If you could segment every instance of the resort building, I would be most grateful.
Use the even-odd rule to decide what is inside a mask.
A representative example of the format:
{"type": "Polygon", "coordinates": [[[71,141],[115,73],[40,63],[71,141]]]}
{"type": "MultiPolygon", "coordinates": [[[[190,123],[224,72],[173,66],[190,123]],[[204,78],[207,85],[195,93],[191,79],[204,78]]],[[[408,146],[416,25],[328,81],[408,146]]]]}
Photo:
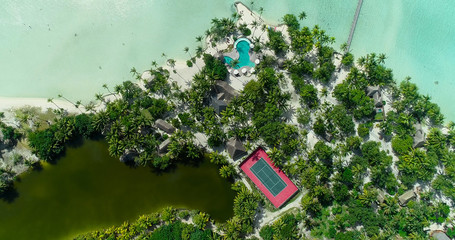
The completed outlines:
{"type": "MultiPolygon", "coordinates": [[[[211,105],[214,109],[217,114],[219,114],[227,108],[227,103],[220,99],[214,98],[212,98],[211,101],[211,105]]],[[[224,97],[224,94],[223,95],[224,97]]]]}
{"type": "Polygon", "coordinates": [[[378,86],[368,86],[366,92],[367,96],[373,99],[374,100],[374,104],[376,108],[382,108],[383,106],[382,96],[381,94],[380,87],[378,86]]]}
{"type": "Polygon", "coordinates": [[[431,236],[432,238],[438,240],[450,240],[450,239],[445,232],[438,230],[437,230],[433,232],[432,231],[431,236]]]}
{"type": "Polygon", "coordinates": [[[380,87],[378,86],[369,86],[368,85],[367,90],[366,92],[368,97],[373,97],[376,93],[380,93],[380,87]]]}
{"type": "Polygon", "coordinates": [[[155,122],[155,127],[156,127],[165,132],[169,134],[171,134],[175,132],[175,128],[172,125],[165,121],[161,119],[157,119],[155,122]]]}
{"type": "Polygon", "coordinates": [[[126,163],[124,162],[129,162],[134,160],[138,155],[139,154],[135,151],[131,150],[126,150],[120,157],[120,161],[126,163]]]}
{"type": "Polygon", "coordinates": [[[298,189],[292,181],[277,167],[273,164],[265,151],[260,146],[240,164],[240,167],[243,171],[254,183],[276,208],[279,208],[293,196],[297,193],[298,189]]]}
{"type": "Polygon", "coordinates": [[[416,198],[416,194],[415,194],[414,190],[409,190],[407,191],[400,196],[399,197],[399,204],[402,206],[406,205],[409,201],[414,199],[416,198]]]}
{"type": "Polygon", "coordinates": [[[158,152],[160,155],[164,155],[168,150],[168,146],[169,146],[171,142],[170,138],[167,138],[166,140],[161,143],[158,147],[158,152]]]}
{"type": "Polygon", "coordinates": [[[239,95],[239,93],[231,86],[227,83],[223,81],[217,80],[215,84],[215,90],[217,91],[217,95],[218,94],[222,93],[222,99],[218,99],[221,100],[225,100],[226,102],[230,102],[233,98],[239,95]]]}
{"type": "Polygon", "coordinates": [[[247,152],[241,141],[235,138],[231,138],[226,144],[227,150],[228,153],[233,160],[236,160],[246,155],[247,153],[247,152]]]}
{"type": "Polygon", "coordinates": [[[415,127],[416,133],[414,134],[413,141],[413,148],[419,148],[424,146],[425,142],[425,135],[423,131],[422,127],[420,123],[416,124],[414,124],[414,129],[415,127]]]}

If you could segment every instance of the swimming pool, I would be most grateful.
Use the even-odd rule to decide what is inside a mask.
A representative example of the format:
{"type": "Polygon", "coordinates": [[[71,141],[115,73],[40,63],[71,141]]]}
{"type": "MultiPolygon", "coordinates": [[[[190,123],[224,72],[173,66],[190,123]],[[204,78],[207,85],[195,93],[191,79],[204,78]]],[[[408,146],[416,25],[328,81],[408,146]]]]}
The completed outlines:
{"type": "MultiPolygon", "coordinates": [[[[236,49],[239,54],[239,62],[234,68],[234,69],[238,69],[243,67],[246,66],[253,67],[256,65],[250,59],[249,51],[250,49],[250,41],[245,38],[241,38],[236,41],[234,45],[236,49]]],[[[231,57],[225,56],[224,55],[224,59],[226,63],[230,65],[233,60],[231,57]]]]}

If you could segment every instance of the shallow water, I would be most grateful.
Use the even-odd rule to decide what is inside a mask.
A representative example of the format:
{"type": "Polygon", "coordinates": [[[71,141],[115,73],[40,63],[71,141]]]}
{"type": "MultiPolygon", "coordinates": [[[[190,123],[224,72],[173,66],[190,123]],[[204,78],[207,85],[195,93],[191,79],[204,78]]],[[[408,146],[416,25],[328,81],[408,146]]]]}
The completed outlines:
{"type": "Polygon", "coordinates": [[[45,165],[41,171],[34,171],[22,177],[15,185],[17,192],[11,195],[10,202],[0,199],[0,239],[44,239],[70,239],[81,233],[120,224],[127,220],[135,220],[139,215],[153,212],[169,205],[201,210],[209,213],[215,220],[224,221],[233,215],[233,204],[234,192],[230,187],[230,183],[219,176],[217,167],[209,162],[202,163],[199,167],[179,166],[172,172],[159,174],[154,173],[148,168],[131,168],[108,155],[106,142],[101,141],[86,141],[80,148],[68,148],[65,156],[54,165],[45,165]]]}
{"type": "MultiPolygon", "coordinates": [[[[210,24],[210,19],[230,16],[234,10],[234,0],[195,0],[191,1],[161,0],[112,1],[108,0],[70,0],[66,1],[50,0],[3,0],[0,6],[0,55],[2,59],[0,66],[0,96],[39,97],[55,97],[60,93],[72,100],[90,100],[98,92],[106,92],[101,86],[106,83],[112,86],[131,79],[130,68],[135,67],[140,71],[146,70],[154,60],[163,64],[166,58],[185,59],[190,58],[182,49],[188,45],[193,55],[196,45],[195,36],[203,34],[210,24]],[[163,52],[167,57],[160,57],[163,52]]],[[[385,53],[389,57],[387,64],[395,70],[397,81],[407,76],[411,76],[423,92],[430,94],[450,119],[455,120],[455,113],[450,107],[455,81],[455,70],[452,66],[455,62],[455,29],[455,1],[399,0],[365,1],[361,13],[352,45],[353,53],[358,56],[371,52],[385,53]]],[[[285,13],[298,13],[304,9],[309,17],[303,22],[310,26],[317,24],[337,38],[336,48],[347,39],[358,0],[286,0],[280,1],[256,0],[253,9],[264,8],[263,17],[276,24],[285,13]]],[[[250,1],[242,1],[251,7],[250,1]]]]}
{"type": "Polygon", "coordinates": [[[417,85],[422,93],[429,94],[432,98],[441,108],[444,115],[450,120],[455,121],[455,112],[451,103],[455,100],[453,93],[455,89],[455,44],[455,1],[395,0],[387,0],[383,1],[365,1],[362,10],[353,41],[353,53],[358,56],[371,52],[385,53],[388,57],[386,64],[393,69],[397,80],[402,80],[409,75],[417,85]]]}

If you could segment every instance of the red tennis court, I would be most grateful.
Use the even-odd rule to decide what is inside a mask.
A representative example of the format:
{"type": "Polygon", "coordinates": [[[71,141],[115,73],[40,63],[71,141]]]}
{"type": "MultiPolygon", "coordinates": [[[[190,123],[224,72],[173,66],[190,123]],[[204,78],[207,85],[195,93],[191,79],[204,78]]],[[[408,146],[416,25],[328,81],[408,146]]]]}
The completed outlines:
{"type": "Polygon", "coordinates": [[[277,167],[273,164],[265,151],[260,146],[240,164],[240,167],[272,203],[277,209],[281,206],[299,190],[288,177],[277,167]]]}

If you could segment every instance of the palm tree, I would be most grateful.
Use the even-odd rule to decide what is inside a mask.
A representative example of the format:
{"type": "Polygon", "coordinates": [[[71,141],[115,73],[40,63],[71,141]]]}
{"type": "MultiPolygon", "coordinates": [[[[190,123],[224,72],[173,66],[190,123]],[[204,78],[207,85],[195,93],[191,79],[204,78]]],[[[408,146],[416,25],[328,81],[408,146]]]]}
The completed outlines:
{"type": "Polygon", "coordinates": [[[114,92],[117,94],[121,94],[121,93],[123,89],[122,85],[116,85],[114,88],[114,92]]]}
{"type": "Polygon", "coordinates": [[[103,103],[105,102],[104,95],[100,93],[96,93],[98,94],[95,94],[95,99],[103,103]]]}
{"type": "MultiPolygon", "coordinates": [[[[189,48],[187,47],[185,47],[184,50],[184,52],[188,53],[190,57],[191,60],[193,58],[189,52],[189,48]]],[[[195,64],[199,70],[200,72],[200,69],[195,60],[195,64]]]]}
{"type": "Polygon", "coordinates": [[[133,67],[130,69],[130,74],[131,72],[133,76],[138,75],[139,75],[139,74],[136,69],[137,68],[133,67]]]}
{"type": "Polygon", "coordinates": [[[81,100],[77,100],[79,101],[76,101],[75,106],[78,110],[79,109],[79,112],[80,110],[82,114],[82,111],[79,107],[82,105],[83,107],[81,100]]]}
{"type": "Polygon", "coordinates": [[[102,87],[106,89],[110,94],[110,95],[114,95],[115,98],[118,99],[116,95],[110,91],[107,85],[108,84],[103,84],[102,87]]]}
{"type": "Polygon", "coordinates": [[[84,106],[84,107],[86,110],[87,111],[91,112],[95,112],[95,103],[92,101],[89,102],[89,103],[84,106]]]}
{"type": "Polygon", "coordinates": [[[196,54],[199,58],[203,53],[204,51],[202,47],[203,46],[197,46],[196,49],[196,54]]]}
{"type": "Polygon", "coordinates": [[[263,34],[265,33],[267,29],[267,25],[263,24],[261,27],[262,32],[259,37],[259,39],[262,35],[263,34]]]}
{"type": "Polygon", "coordinates": [[[196,41],[200,43],[202,43],[202,39],[204,38],[200,35],[198,36],[196,36],[196,41]]]}
{"type": "Polygon", "coordinates": [[[367,59],[366,58],[362,56],[363,57],[359,57],[357,61],[357,63],[358,65],[363,67],[363,65],[364,67],[367,61],[367,59]]]}
{"type": "Polygon", "coordinates": [[[49,98],[48,97],[47,102],[49,102],[55,105],[57,109],[63,109],[57,105],[53,100],[53,98],[49,98]]]}
{"type": "Polygon", "coordinates": [[[167,62],[170,67],[173,68],[175,67],[176,61],[173,59],[168,59],[167,62]]]}
{"type": "Polygon", "coordinates": [[[340,48],[343,52],[347,53],[345,52],[348,52],[349,48],[348,50],[348,46],[347,42],[345,42],[341,44],[340,48]]]}
{"type": "Polygon", "coordinates": [[[385,54],[381,53],[380,55],[379,53],[378,60],[380,64],[384,64],[385,63],[385,59],[387,58],[385,54]]]}
{"type": "Polygon", "coordinates": [[[259,23],[255,20],[254,20],[251,25],[252,25],[253,29],[253,33],[252,36],[254,36],[255,31],[259,25],[259,23]]]}
{"type": "Polygon", "coordinates": [[[264,8],[262,7],[259,8],[260,18],[262,18],[262,15],[264,11],[264,8]]]}
{"type": "Polygon", "coordinates": [[[229,65],[233,68],[237,67],[240,62],[238,59],[234,59],[236,60],[232,60],[229,65]]]}
{"type": "Polygon", "coordinates": [[[191,60],[192,57],[190,53],[189,52],[189,47],[184,47],[184,52],[188,54],[189,54],[191,60]]]}
{"type": "Polygon", "coordinates": [[[299,20],[307,19],[306,18],[307,16],[305,12],[303,10],[299,15],[299,20]]]}
{"type": "Polygon", "coordinates": [[[174,73],[176,73],[182,80],[186,80],[175,70],[175,66],[176,62],[174,59],[168,59],[167,61],[168,65],[172,68],[174,73]]]}
{"type": "Polygon", "coordinates": [[[234,21],[235,21],[241,18],[240,14],[236,12],[234,12],[231,16],[234,21]]]}
{"type": "Polygon", "coordinates": [[[158,65],[156,61],[152,61],[151,65],[156,68],[158,65]]]}
{"type": "Polygon", "coordinates": [[[61,94],[58,94],[58,97],[61,98],[65,99],[65,100],[75,106],[77,105],[65,97],[61,94]]]}

